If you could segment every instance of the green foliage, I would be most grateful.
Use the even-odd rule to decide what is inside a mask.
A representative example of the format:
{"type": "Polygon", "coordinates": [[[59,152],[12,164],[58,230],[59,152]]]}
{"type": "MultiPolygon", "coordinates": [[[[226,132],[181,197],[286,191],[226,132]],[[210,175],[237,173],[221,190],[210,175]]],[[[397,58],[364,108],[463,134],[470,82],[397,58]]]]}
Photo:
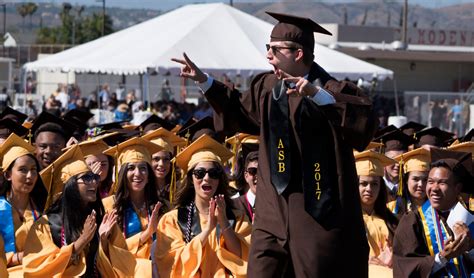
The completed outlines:
{"type": "MultiPolygon", "coordinates": [[[[63,3],[63,8],[59,15],[62,23],[61,26],[52,28],[46,27],[40,28],[37,34],[37,43],[42,44],[81,44],[101,37],[102,32],[102,14],[92,14],[91,16],[83,17],[81,15],[84,8],[80,6],[78,10],[73,10],[71,5],[67,3],[63,3]],[[73,15],[73,11],[77,11],[77,16],[73,15]]],[[[105,16],[104,35],[106,35],[114,32],[112,19],[106,14],[105,16]]]]}

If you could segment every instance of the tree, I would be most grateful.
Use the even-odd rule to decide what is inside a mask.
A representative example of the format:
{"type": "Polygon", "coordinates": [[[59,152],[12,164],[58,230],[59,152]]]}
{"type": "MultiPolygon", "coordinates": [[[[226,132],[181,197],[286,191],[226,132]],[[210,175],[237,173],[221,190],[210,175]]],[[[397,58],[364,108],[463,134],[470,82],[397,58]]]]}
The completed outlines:
{"type": "Polygon", "coordinates": [[[26,4],[26,10],[27,10],[30,21],[30,28],[32,28],[32,18],[33,14],[37,11],[38,7],[38,5],[36,3],[30,2],[26,4]]]}
{"type": "Polygon", "coordinates": [[[22,4],[18,6],[17,7],[17,11],[22,18],[22,28],[24,28],[25,24],[25,18],[29,13],[27,4],[22,4]]]}

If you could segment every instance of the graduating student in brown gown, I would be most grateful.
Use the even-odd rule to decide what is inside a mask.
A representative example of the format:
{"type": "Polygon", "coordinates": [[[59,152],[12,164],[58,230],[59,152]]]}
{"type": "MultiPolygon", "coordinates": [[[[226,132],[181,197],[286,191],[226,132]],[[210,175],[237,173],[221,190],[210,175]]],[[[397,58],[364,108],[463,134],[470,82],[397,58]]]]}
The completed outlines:
{"type": "Polygon", "coordinates": [[[309,19],[272,13],[268,13],[281,22],[274,27],[266,56],[274,71],[261,74],[253,79],[249,91],[242,93],[206,76],[185,54],[183,59],[172,59],[182,64],[181,75],[200,83],[206,97],[214,109],[215,125],[216,130],[223,130],[228,136],[240,132],[260,135],[259,161],[256,210],[248,270],[248,277],[274,277],[287,275],[301,277],[323,277],[329,275],[336,277],[367,277],[368,246],[365,236],[357,189],[357,180],[352,149],[363,150],[373,136],[377,123],[371,112],[371,103],[352,83],[336,81],[314,61],[314,32],[331,33],[309,19]],[[325,89],[311,83],[317,79],[325,89]]]}
{"type": "Polygon", "coordinates": [[[393,251],[393,261],[394,277],[448,277],[470,277],[470,273],[474,270],[472,257],[473,241],[470,236],[469,228],[463,223],[458,222],[453,227],[453,231],[446,223],[450,211],[458,202],[461,191],[472,192],[473,183],[471,154],[467,153],[442,150],[431,148],[431,169],[429,173],[426,190],[428,199],[423,205],[416,210],[410,212],[402,218],[395,233],[393,251]]]}

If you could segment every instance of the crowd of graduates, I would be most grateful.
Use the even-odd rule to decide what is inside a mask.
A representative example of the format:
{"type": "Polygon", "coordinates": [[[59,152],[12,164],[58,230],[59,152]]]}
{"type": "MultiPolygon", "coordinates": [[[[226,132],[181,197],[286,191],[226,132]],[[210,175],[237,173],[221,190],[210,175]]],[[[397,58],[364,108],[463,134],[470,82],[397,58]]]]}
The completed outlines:
{"type": "MultiPolygon", "coordinates": [[[[154,274],[161,277],[245,277],[255,210],[258,163],[258,136],[240,133],[230,138],[224,138],[214,129],[212,117],[198,121],[192,118],[182,126],[172,124],[154,115],[138,126],[114,123],[90,127],[86,125],[92,114],[73,110],[61,119],[44,111],[33,123],[25,122],[26,115],[7,107],[0,116],[0,150],[2,177],[0,192],[0,277],[54,277],[82,276],[87,277],[150,277],[154,274]]],[[[368,263],[370,277],[407,277],[415,273],[422,277],[451,274],[455,277],[469,277],[472,266],[472,244],[467,224],[457,223],[451,229],[446,223],[449,212],[458,202],[468,210],[472,210],[474,205],[469,195],[473,192],[472,160],[474,134],[472,130],[463,137],[455,138],[449,133],[410,122],[400,128],[392,126],[379,130],[365,151],[354,152],[362,211],[370,253],[368,263]]]]}

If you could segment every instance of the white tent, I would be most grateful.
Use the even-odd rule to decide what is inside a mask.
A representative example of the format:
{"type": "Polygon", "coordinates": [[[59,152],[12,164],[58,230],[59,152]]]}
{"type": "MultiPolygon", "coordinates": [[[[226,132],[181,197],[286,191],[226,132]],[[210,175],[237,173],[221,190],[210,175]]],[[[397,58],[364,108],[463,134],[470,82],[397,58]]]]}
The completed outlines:
{"type": "MultiPolygon", "coordinates": [[[[266,52],[265,45],[269,40],[272,25],[253,16],[240,11],[225,4],[204,4],[188,5],[142,23],[90,42],[75,47],[37,61],[25,64],[23,68],[27,71],[39,71],[44,70],[83,73],[95,73],[123,75],[145,74],[153,69],[171,71],[179,70],[179,65],[171,61],[171,57],[181,57],[184,51],[200,67],[210,72],[216,71],[225,72],[254,73],[271,69],[265,57],[266,52]]],[[[333,76],[340,79],[348,77],[353,80],[360,78],[371,79],[375,76],[380,80],[393,77],[393,72],[320,45],[315,45],[315,60],[333,76]]]]}

